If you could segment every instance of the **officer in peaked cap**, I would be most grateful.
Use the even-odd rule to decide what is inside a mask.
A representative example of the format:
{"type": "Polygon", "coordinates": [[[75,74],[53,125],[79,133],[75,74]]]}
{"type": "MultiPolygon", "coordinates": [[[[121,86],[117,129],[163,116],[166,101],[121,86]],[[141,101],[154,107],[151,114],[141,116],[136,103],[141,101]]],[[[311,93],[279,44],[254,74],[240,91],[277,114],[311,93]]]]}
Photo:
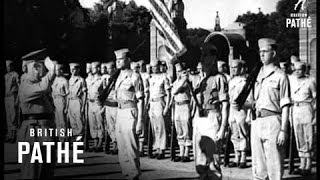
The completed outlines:
{"type": "Polygon", "coordinates": [[[5,105],[6,117],[7,133],[6,142],[14,143],[16,140],[16,131],[18,127],[18,112],[19,114],[18,107],[18,90],[20,82],[18,73],[14,70],[14,65],[13,67],[14,62],[11,60],[6,60],[6,66],[7,72],[5,75],[5,105]]]}
{"type": "Polygon", "coordinates": [[[286,74],[280,70],[280,69],[276,64],[277,43],[274,39],[267,38],[263,38],[258,40],[260,59],[263,64],[257,77],[253,93],[256,110],[256,119],[251,122],[251,136],[252,158],[253,177],[257,179],[263,179],[267,178],[272,179],[281,179],[283,175],[283,159],[284,155],[283,153],[288,135],[288,128],[289,106],[291,104],[289,80],[286,74]]]}
{"type": "MultiPolygon", "coordinates": [[[[20,106],[23,116],[23,120],[19,131],[18,138],[19,142],[29,142],[31,147],[33,147],[33,142],[40,142],[41,154],[46,154],[46,148],[41,142],[53,142],[56,137],[46,136],[30,136],[30,129],[34,129],[36,133],[38,129],[46,129],[55,127],[54,116],[54,107],[51,98],[48,93],[55,77],[55,65],[51,59],[47,57],[46,50],[42,48],[42,50],[35,51],[23,56],[22,60],[26,60],[27,68],[27,75],[25,80],[21,84],[19,88],[19,96],[20,106]],[[44,59],[45,56],[44,65],[48,71],[46,74],[42,74],[41,70],[42,66],[40,61],[44,59]]],[[[32,157],[31,153],[23,156],[21,171],[21,179],[39,179],[44,178],[48,179],[52,178],[54,174],[55,158],[55,148],[51,148],[51,163],[43,162],[45,163],[34,162],[36,163],[30,163],[31,157],[32,157]]]]}
{"type": "Polygon", "coordinates": [[[115,51],[117,68],[121,70],[115,84],[115,96],[118,103],[116,126],[116,137],[118,145],[119,153],[118,151],[119,160],[122,171],[123,174],[127,176],[128,179],[137,179],[141,173],[140,165],[140,161],[138,148],[138,137],[142,132],[144,127],[143,123],[143,114],[144,94],[143,83],[140,74],[135,72],[130,69],[130,55],[128,49],[122,49],[115,51]]]}

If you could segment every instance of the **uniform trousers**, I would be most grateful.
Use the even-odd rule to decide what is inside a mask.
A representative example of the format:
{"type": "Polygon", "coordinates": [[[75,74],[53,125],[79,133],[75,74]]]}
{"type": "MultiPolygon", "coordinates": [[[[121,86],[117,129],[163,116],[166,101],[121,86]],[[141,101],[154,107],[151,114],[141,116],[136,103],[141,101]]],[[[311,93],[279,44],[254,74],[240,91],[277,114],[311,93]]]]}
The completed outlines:
{"type": "Polygon", "coordinates": [[[8,133],[9,132],[17,129],[18,121],[18,106],[15,105],[15,102],[17,98],[17,95],[10,95],[12,96],[5,97],[5,102],[6,120],[8,133]]]}
{"type": "Polygon", "coordinates": [[[115,129],[117,113],[117,107],[105,106],[105,120],[106,120],[104,124],[105,130],[106,133],[107,131],[109,135],[112,141],[112,142],[116,142],[116,134],[115,129]]]}
{"type": "Polygon", "coordinates": [[[51,147],[51,163],[46,163],[47,154],[46,150],[46,146],[42,146],[42,142],[55,142],[55,137],[51,136],[43,136],[39,137],[35,136],[30,136],[30,128],[35,129],[35,132],[37,132],[37,129],[46,129],[51,128],[55,128],[54,120],[45,119],[41,120],[24,120],[22,123],[18,133],[18,142],[30,142],[30,154],[24,155],[22,160],[20,178],[23,179],[48,179],[53,178],[54,174],[54,170],[56,159],[56,152],[55,147],[51,147]],[[32,155],[32,151],[34,142],[39,142],[42,156],[43,160],[43,163],[40,163],[36,160],[35,163],[30,163],[32,155]]]}
{"type": "Polygon", "coordinates": [[[175,108],[174,119],[177,136],[177,138],[179,146],[192,146],[191,138],[190,125],[190,106],[189,104],[177,105],[176,103],[175,108]]]}
{"type": "Polygon", "coordinates": [[[93,139],[96,138],[103,138],[104,133],[103,121],[102,110],[102,106],[97,103],[99,102],[89,102],[89,107],[88,114],[89,122],[90,134],[93,139]]]}
{"type": "MultiPolygon", "coordinates": [[[[54,98],[53,100],[55,108],[55,123],[56,127],[60,133],[60,129],[64,129],[64,132],[66,132],[67,126],[66,116],[65,115],[64,110],[66,106],[66,101],[64,97],[56,97],[58,98],[54,98]]],[[[59,137],[60,140],[64,139],[64,137],[59,137]]]]}
{"type": "Polygon", "coordinates": [[[233,144],[235,152],[236,151],[243,151],[247,150],[248,144],[248,131],[246,125],[246,117],[247,113],[243,110],[238,111],[235,109],[231,107],[230,110],[229,120],[229,124],[231,129],[231,140],[233,144]]]}
{"type": "Polygon", "coordinates": [[[215,137],[219,130],[221,125],[221,113],[217,111],[211,110],[208,113],[207,117],[199,117],[198,112],[196,112],[195,117],[193,121],[193,148],[194,154],[197,173],[200,175],[200,179],[222,179],[222,174],[220,166],[219,154],[219,150],[221,142],[216,140],[215,137]]]}
{"type": "Polygon", "coordinates": [[[284,171],[283,166],[284,148],[277,145],[277,137],[280,132],[281,124],[281,119],[280,115],[275,115],[259,118],[251,122],[251,140],[252,160],[252,164],[253,178],[257,180],[268,180],[266,179],[275,180],[281,180],[284,171]]]}
{"type": "Polygon", "coordinates": [[[72,133],[74,136],[81,135],[83,134],[83,130],[84,126],[83,118],[81,113],[82,101],[81,99],[70,99],[69,101],[68,112],[68,116],[70,123],[71,128],[72,126],[72,133]]]}
{"type": "Polygon", "coordinates": [[[141,175],[140,165],[138,145],[138,137],[136,133],[136,128],[138,111],[137,108],[128,108],[122,109],[118,108],[117,112],[116,131],[116,135],[119,152],[118,151],[119,162],[122,170],[122,174],[128,176],[128,178],[132,178],[141,175]]]}
{"type": "Polygon", "coordinates": [[[293,124],[295,135],[297,148],[299,156],[300,157],[307,158],[311,156],[311,149],[312,151],[314,141],[313,140],[313,130],[312,125],[313,113],[313,109],[310,103],[305,105],[299,106],[293,106],[292,110],[293,124]]]}
{"type": "Polygon", "coordinates": [[[165,123],[163,113],[165,104],[164,100],[159,100],[161,101],[154,101],[156,102],[151,101],[150,104],[150,108],[149,113],[152,130],[153,140],[153,149],[157,149],[164,150],[166,149],[166,140],[167,142],[165,123]]]}

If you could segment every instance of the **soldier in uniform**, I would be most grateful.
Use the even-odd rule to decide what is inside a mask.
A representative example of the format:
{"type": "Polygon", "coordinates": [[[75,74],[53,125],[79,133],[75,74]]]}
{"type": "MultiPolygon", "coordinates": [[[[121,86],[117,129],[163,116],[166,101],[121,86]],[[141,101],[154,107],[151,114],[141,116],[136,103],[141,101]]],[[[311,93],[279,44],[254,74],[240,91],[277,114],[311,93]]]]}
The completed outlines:
{"type": "Polygon", "coordinates": [[[152,128],[153,142],[153,149],[156,150],[155,154],[151,158],[157,157],[157,159],[164,159],[164,151],[166,148],[167,139],[166,134],[165,122],[164,117],[167,113],[169,109],[169,101],[171,97],[170,92],[170,86],[169,81],[165,74],[160,72],[160,65],[161,67],[160,61],[156,61],[151,64],[153,73],[149,79],[150,105],[149,115],[151,123],[152,128]]]}
{"type": "Polygon", "coordinates": [[[7,72],[5,75],[5,107],[6,117],[7,133],[6,142],[14,143],[16,140],[16,131],[18,127],[18,115],[19,111],[18,100],[18,91],[20,82],[18,73],[14,70],[13,60],[6,60],[6,68],[7,72]]]}
{"type": "Polygon", "coordinates": [[[134,72],[139,73],[140,73],[139,68],[139,63],[137,62],[131,62],[130,65],[130,67],[134,72]]]}
{"type": "MultiPolygon", "coordinates": [[[[19,142],[29,142],[32,148],[34,142],[40,142],[41,154],[46,154],[47,148],[41,144],[43,142],[54,142],[55,137],[49,136],[31,136],[30,129],[34,129],[36,131],[39,129],[55,128],[54,117],[54,107],[49,97],[48,92],[52,84],[55,77],[55,64],[48,57],[45,59],[44,64],[48,71],[45,76],[41,76],[41,68],[40,61],[45,52],[45,49],[33,52],[21,58],[28,60],[27,65],[27,75],[25,80],[21,84],[19,88],[19,95],[20,105],[23,116],[23,121],[19,130],[18,139],[19,142]]],[[[23,156],[21,167],[20,179],[48,179],[53,178],[55,162],[55,152],[54,148],[51,148],[51,163],[47,163],[44,159],[44,163],[40,163],[37,161],[34,163],[30,163],[32,153],[23,156]]],[[[46,155],[42,157],[46,159],[46,155]]]]}
{"type": "MultiPolygon", "coordinates": [[[[66,114],[67,108],[67,96],[69,92],[69,88],[68,81],[63,75],[63,65],[61,64],[56,64],[56,77],[51,87],[52,89],[52,95],[55,108],[55,121],[56,127],[60,133],[60,129],[64,129],[64,132],[66,132],[67,126],[66,114]]],[[[65,141],[65,137],[59,137],[59,141],[63,142],[65,141]]]]}
{"type": "Polygon", "coordinates": [[[72,131],[73,136],[77,137],[78,138],[82,138],[84,134],[84,121],[83,114],[84,116],[85,105],[87,100],[86,95],[87,97],[87,88],[85,80],[79,75],[80,71],[80,64],[76,63],[71,63],[69,64],[70,68],[71,76],[69,80],[69,94],[67,97],[67,114],[72,131]]]}
{"type": "Polygon", "coordinates": [[[315,123],[314,114],[315,116],[316,98],[316,86],[314,82],[310,78],[305,76],[306,68],[305,63],[301,62],[297,62],[295,65],[295,71],[294,75],[290,78],[291,96],[293,101],[292,114],[293,127],[295,133],[296,145],[298,150],[298,154],[300,158],[300,165],[298,169],[293,173],[306,176],[311,174],[311,153],[313,146],[314,141],[313,140],[313,127],[312,127],[315,123]]]}
{"type": "Polygon", "coordinates": [[[24,81],[27,75],[27,65],[26,67],[27,61],[23,60],[22,63],[22,73],[23,73],[20,78],[21,83],[23,81],[24,81]]]}
{"type": "Polygon", "coordinates": [[[100,62],[95,61],[97,62],[92,62],[91,67],[91,71],[93,76],[91,80],[87,85],[88,89],[88,98],[89,106],[88,113],[89,123],[90,133],[91,137],[94,139],[94,147],[88,151],[103,152],[102,141],[104,135],[103,118],[102,114],[103,110],[102,105],[101,105],[98,100],[98,96],[102,93],[104,87],[105,87],[103,79],[100,73],[100,62]]]}
{"type": "Polygon", "coordinates": [[[228,84],[230,100],[229,123],[231,130],[231,140],[233,144],[235,155],[234,163],[233,161],[228,167],[233,167],[246,168],[246,153],[248,145],[248,131],[246,122],[246,118],[248,106],[240,109],[235,101],[236,98],[238,97],[246,82],[246,78],[241,73],[243,67],[241,61],[237,59],[233,59],[235,60],[231,60],[230,67],[231,65],[231,71],[232,77],[228,84]]]}
{"type": "Polygon", "coordinates": [[[146,64],[146,73],[150,75],[148,76],[151,76],[152,70],[151,65],[150,64],[146,64]]]}
{"type": "Polygon", "coordinates": [[[101,63],[101,68],[100,66],[102,77],[104,78],[105,75],[107,75],[107,63],[101,63]]]}
{"type": "Polygon", "coordinates": [[[288,76],[276,66],[276,59],[275,59],[277,47],[275,40],[267,38],[263,38],[258,41],[260,52],[260,58],[264,66],[260,70],[254,88],[253,94],[256,111],[254,112],[257,118],[251,122],[251,138],[252,160],[252,170],[254,179],[281,179],[283,174],[283,168],[284,146],[287,140],[287,136],[289,112],[289,106],[291,102],[288,76]]]}
{"type": "Polygon", "coordinates": [[[179,145],[180,155],[181,156],[177,156],[174,160],[176,162],[180,161],[185,162],[189,162],[190,160],[189,154],[190,148],[192,145],[191,136],[190,111],[191,113],[190,102],[191,97],[190,90],[190,89],[188,85],[189,82],[188,77],[186,70],[182,67],[180,63],[176,64],[177,79],[173,84],[172,91],[172,95],[174,99],[175,106],[174,111],[174,121],[177,134],[177,140],[179,145]]]}
{"type": "Polygon", "coordinates": [[[227,67],[226,62],[218,60],[220,61],[217,62],[218,68],[219,73],[220,73],[226,76],[228,83],[231,78],[229,74],[227,72],[227,67]]]}
{"type": "Polygon", "coordinates": [[[144,125],[143,124],[143,103],[144,105],[143,83],[140,75],[130,70],[130,55],[128,49],[121,49],[116,51],[115,50],[117,68],[121,70],[120,74],[117,80],[115,85],[116,99],[118,103],[117,117],[116,126],[116,136],[118,144],[119,154],[119,159],[120,165],[122,169],[122,173],[127,176],[127,179],[138,179],[139,175],[141,174],[138,141],[138,136],[142,133],[144,125]]]}
{"type": "Polygon", "coordinates": [[[280,62],[279,65],[281,70],[288,75],[290,74],[290,71],[289,66],[287,62],[280,62]]]}
{"type": "Polygon", "coordinates": [[[228,116],[228,86],[227,81],[224,75],[218,73],[217,62],[217,56],[216,58],[217,51],[216,47],[210,44],[205,44],[202,50],[202,63],[205,76],[195,90],[195,92],[199,97],[199,103],[202,104],[202,108],[197,107],[196,113],[193,122],[193,148],[197,173],[200,175],[200,179],[222,179],[222,173],[220,167],[219,156],[220,140],[224,137],[228,116]]]}
{"type": "MultiPolygon", "coordinates": [[[[118,152],[116,134],[115,127],[116,123],[117,111],[118,104],[115,98],[115,92],[113,88],[105,102],[105,120],[106,120],[104,124],[105,130],[105,136],[106,138],[108,132],[109,136],[110,136],[112,143],[111,147],[112,145],[111,153],[113,154],[117,154],[118,152]]],[[[110,75],[114,73],[116,69],[115,64],[115,62],[111,61],[106,64],[106,69],[107,73],[105,77],[102,79],[105,81],[104,85],[106,86],[109,82],[110,75]]]]}

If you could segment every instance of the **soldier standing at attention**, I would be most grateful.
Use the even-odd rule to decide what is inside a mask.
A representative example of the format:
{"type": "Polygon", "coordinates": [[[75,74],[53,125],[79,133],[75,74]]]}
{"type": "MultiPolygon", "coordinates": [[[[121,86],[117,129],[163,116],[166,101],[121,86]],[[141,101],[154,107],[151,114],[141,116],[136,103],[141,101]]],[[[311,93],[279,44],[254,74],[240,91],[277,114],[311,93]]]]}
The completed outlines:
{"type": "Polygon", "coordinates": [[[87,100],[86,95],[87,97],[87,87],[84,79],[79,75],[80,71],[80,65],[77,63],[70,63],[69,65],[70,67],[71,77],[69,80],[69,94],[67,98],[67,113],[72,131],[73,136],[77,136],[80,138],[84,137],[83,136],[84,130],[84,121],[83,114],[84,116],[85,105],[87,100]]]}
{"type": "Polygon", "coordinates": [[[311,175],[311,153],[313,146],[314,141],[313,140],[314,135],[312,126],[315,125],[315,120],[314,118],[316,106],[316,85],[311,78],[305,76],[306,68],[305,63],[301,62],[295,62],[295,72],[290,79],[291,95],[293,101],[292,114],[292,118],[295,135],[296,143],[300,160],[300,165],[298,169],[293,173],[298,174],[305,176],[311,175]]]}
{"type": "Polygon", "coordinates": [[[5,75],[5,107],[6,115],[7,133],[6,142],[14,143],[16,140],[16,131],[18,127],[18,112],[19,114],[18,95],[19,83],[20,83],[18,74],[14,69],[14,65],[12,60],[6,60],[6,68],[7,72],[5,75]]]}
{"type": "Polygon", "coordinates": [[[252,170],[254,179],[267,179],[278,180],[282,179],[283,169],[284,146],[287,140],[289,110],[289,106],[291,102],[289,81],[287,75],[276,66],[276,59],[275,59],[277,47],[275,40],[267,38],[263,38],[258,41],[260,52],[260,57],[263,67],[261,68],[256,81],[253,94],[256,110],[256,119],[251,122],[251,138],[252,160],[252,170]]]}
{"type": "MultiPolygon", "coordinates": [[[[149,75],[146,71],[146,65],[144,61],[145,60],[141,60],[137,63],[139,63],[140,69],[140,74],[143,82],[144,90],[144,105],[143,110],[144,108],[144,115],[149,115],[148,114],[148,112],[145,112],[149,110],[148,105],[150,93],[149,92],[149,85],[150,73],[149,75]]],[[[141,157],[145,156],[143,147],[145,139],[145,134],[147,127],[148,124],[145,123],[144,126],[144,130],[140,136],[139,137],[139,151],[140,157],[141,157]]],[[[143,119],[144,122],[147,122],[146,119],[148,117],[144,116],[143,119]]]]}
{"type": "Polygon", "coordinates": [[[167,113],[169,109],[169,102],[171,97],[170,92],[170,84],[168,79],[166,75],[160,72],[160,65],[161,67],[160,61],[156,61],[151,64],[153,73],[149,80],[150,90],[149,89],[150,95],[150,106],[149,115],[152,129],[153,139],[153,149],[156,150],[155,154],[151,158],[164,159],[164,151],[166,148],[167,139],[166,134],[165,122],[164,117],[167,113]]]}
{"type": "MultiPolygon", "coordinates": [[[[22,82],[19,88],[19,95],[20,105],[23,116],[23,121],[19,130],[18,139],[19,142],[29,142],[32,148],[34,142],[40,142],[41,154],[47,154],[47,148],[41,144],[44,142],[54,142],[55,137],[49,136],[30,136],[30,129],[34,129],[36,131],[39,129],[55,128],[54,117],[54,107],[48,95],[48,92],[52,84],[55,77],[55,65],[48,56],[45,60],[44,64],[48,71],[44,76],[41,76],[41,68],[40,61],[45,52],[45,49],[33,52],[21,57],[27,61],[27,75],[25,81],[22,82]]],[[[32,153],[23,156],[20,178],[23,179],[50,179],[54,177],[55,157],[55,148],[51,148],[51,163],[40,163],[36,160],[35,163],[30,163],[32,153]]]]}
{"type": "Polygon", "coordinates": [[[115,51],[117,68],[121,70],[120,74],[116,81],[115,87],[116,97],[118,104],[116,127],[116,135],[118,143],[119,155],[119,159],[120,165],[122,169],[122,173],[127,176],[127,179],[137,179],[141,173],[140,164],[138,141],[138,136],[142,133],[144,125],[143,124],[143,103],[144,105],[143,83],[140,75],[130,70],[130,55],[128,49],[122,49],[115,51]]]}
{"type": "Polygon", "coordinates": [[[195,90],[195,93],[199,95],[200,102],[199,103],[203,105],[201,110],[198,106],[193,123],[193,148],[197,173],[200,175],[200,179],[222,179],[222,174],[220,166],[219,153],[220,143],[225,134],[228,118],[228,108],[229,104],[228,87],[227,81],[224,75],[218,73],[217,62],[217,51],[216,47],[210,44],[205,44],[202,50],[202,64],[205,76],[195,90]]]}
{"type": "MultiPolygon", "coordinates": [[[[61,64],[56,64],[56,77],[51,87],[52,89],[52,93],[53,101],[55,108],[55,121],[56,127],[60,133],[60,129],[64,129],[64,132],[66,132],[67,126],[66,113],[67,115],[67,96],[69,92],[69,88],[68,81],[64,76],[63,78],[63,65],[61,64]]],[[[59,137],[59,139],[62,143],[66,140],[65,137],[59,137]]]]}
{"type": "Polygon", "coordinates": [[[191,131],[190,116],[191,111],[190,104],[191,95],[190,93],[190,89],[188,85],[188,81],[187,71],[181,67],[180,63],[176,64],[177,79],[173,84],[172,91],[172,95],[174,99],[175,106],[174,111],[175,109],[174,116],[174,121],[177,134],[177,140],[179,145],[180,155],[181,156],[177,156],[174,160],[176,162],[180,161],[185,162],[189,162],[190,160],[189,154],[190,148],[192,145],[191,136],[190,129],[191,131]]]}
{"type": "MultiPolygon", "coordinates": [[[[110,92],[109,96],[108,97],[105,102],[105,120],[106,120],[104,124],[105,130],[105,138],[107,134],[108,133],[111,139],[112,143],[111,153],[113,154],[117,154],[118,152],[117,143],[115,126],[116,124],[117,110],[118,104],[115,98],[115,92],[114,87],[110,92]]],[[[111,75],[115,72],[116,69],[115,64],[113,61],[106,63],[106,67],[107,75],[106,73],[103,79],[105,81],[104,84],[105,86],[109,83],[109,79],[111,75]]],[[[105,90],[106,87],[104,87],[105,90]]]]}
{"type": "Polygon", "coordinates": [[[104,141],[102,141],[104,134],[103,119],[102,115],[103,111],[102,106],[98,101],[98,97],[101,93],[102,92],[104,87],[105,87],[103,79],[100,73],[100,62],[95,61],[97,62],[92,62],[91,67],[91,71],[93,76],[88,85],[87,83],[88,89],[88,99],[89,105],[88,114],[89,122],[90,134],[91,136],[94,140],[94,147],[89,149],[89,151],[101,152],[103,151],[102,142],[104,141]]]}
{"type": "Polygon", "coordinates": [[[220,61],[217,62],[218,68],[219,73],[224,74],[222,75],[226,76],[227,82],[228,80],[228,83],[231,78],[229,74],[227,74],[227,67],[226,62],[218,60],[220,61]]]}
{"type": "Polygon", "coordinates": [[[246,82],[246,79],[241,73],[243,67],[241,66],[243,65],[241,61],[237,59],[233,59],[235,60],[231,60],[230,67],[231,65],[231,71],[232,77],[229,83],[228,89],[229,87],[230,104],[229,119],[229,123],[231,130],[231,141],[232,141],[235,153],[235,157],[234,161],[228,167],[233,167],[246,168],[246,153],[248,145],[248,131],[246,122],[247,110],[249,106],[245,108],[245,106],[240,109],[234,100],[238,97],[246,82]]]}

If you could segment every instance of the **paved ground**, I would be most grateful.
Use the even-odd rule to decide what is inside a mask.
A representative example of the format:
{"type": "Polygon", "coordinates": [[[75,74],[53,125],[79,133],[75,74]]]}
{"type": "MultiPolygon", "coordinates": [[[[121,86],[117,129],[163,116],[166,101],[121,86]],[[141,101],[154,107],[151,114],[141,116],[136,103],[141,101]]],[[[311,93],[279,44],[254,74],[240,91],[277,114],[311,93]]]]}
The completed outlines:
{"type": "MultiPolygon", "coordinates": [[[[85,153],[80,156],[80,158],[84,158],[84,164],[58,164],[55,172],[55,176],[62,179],[64,178],[71,179],[124,179],[121,173],[117,155],[107,155],[103,153],[85,153]]],[[[169,150],[166,155],[167,158],[163,160],[150,159],[146,157],[141,158],[142,175],[140,179],[152,180],[153,179],[197,179],[197,174],[195,173],[194,162],[182,163],[178,163],[170,161],[169,156],[169,150]]],[[[20,171],[17,159],[17,144],[5,144],[5,157],[4,155],[5,165],[4,173],[5,179],[11,180],[17,179],[20,171]]],[[[242,169],[234,168],[227,168],[223,167],[223,175],[225,180],[246,180],[251,179],[251,168],[242,169]]],[[[317,179],[315,175],[307,178],[303,178],[298,176],[288,175],[288,169],[286,164],[284,179],[288,180],[317,179]]],[[[314,175],[316,171],[315,163],[312,170],[314,175]]],[[[251,160],[249,156],[249,166],[251,166],[251,160]]]]}

